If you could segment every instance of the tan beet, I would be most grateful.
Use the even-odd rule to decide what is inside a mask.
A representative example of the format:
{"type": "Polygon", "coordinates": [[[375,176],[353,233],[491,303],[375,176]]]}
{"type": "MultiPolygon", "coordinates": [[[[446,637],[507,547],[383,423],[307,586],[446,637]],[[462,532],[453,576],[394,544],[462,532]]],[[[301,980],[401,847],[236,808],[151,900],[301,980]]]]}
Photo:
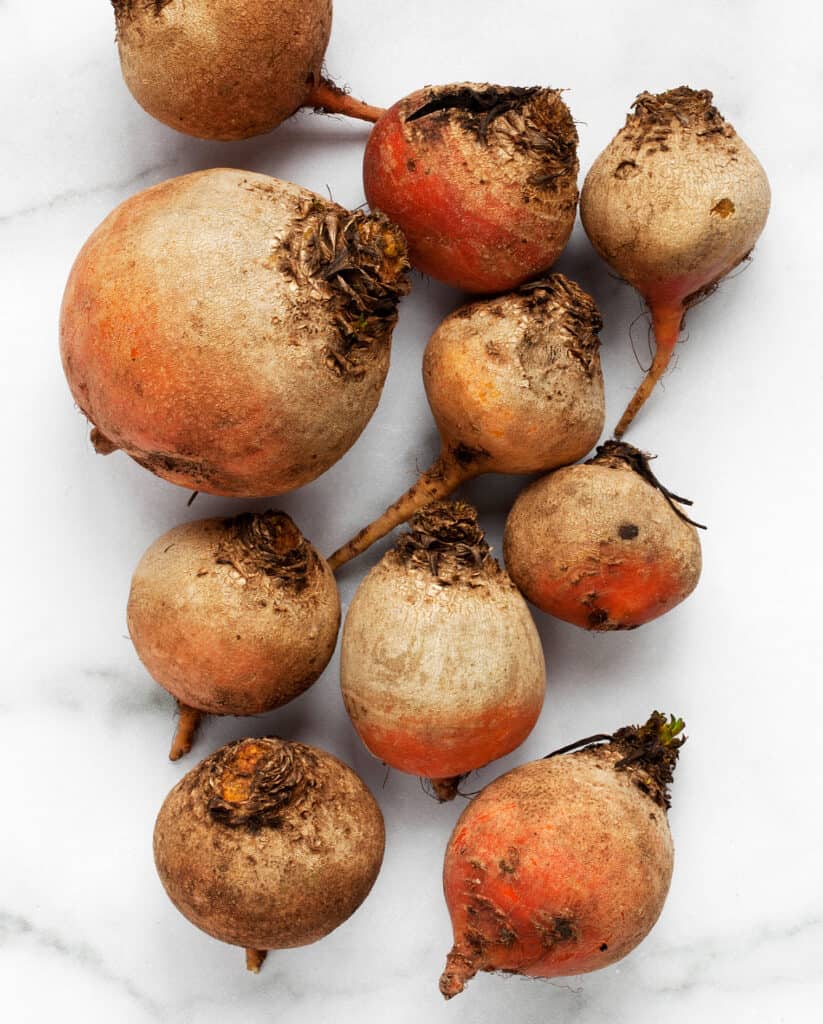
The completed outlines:
{"type": "Polygon", "coordinates": [[[541,88],[515,88],[465,82],[421,89],[402,99],[383,114],[372,130],[364,157],[364,189],[371,208],[382,211],[401,227],[408,241],[411,261],[419,271],[471,293],[505,292],[547,271],[559,256],[571,233],[577,210],[578,137],[574,121],[558,90],[541,88]]]}
{"type": "Polygon", "coordinates": [[[701,548],[696,528],[679,506],[692,503],[673,495],[652,475],[647,456],[626,443],[610,441],[598,448],[596,456],[584,464],[563,468],[530,484],[518,497],[507,518],[503,547],[507,570],[522,593],[541,610],[586,629],[603,630],[634,628],[665,613],[686,598],[696,586],[701,572],[701,548]]]}
{"type": "Polygon", "coordinates": [[[526,738],[539,716],[545,692],[545,668],[539,636],[527,607],[506,574],[492,557],[472,507],[461,502],[432,504],[414,516],[410,530],[363,580],[348,610],[341,644],[341,687],[346,708],[362,740],[372,753],[394,768],[432,780],[440,800],[453,798],[459,777],[513,750],[526,738]]]}
{"type": "Polygon", "coordinates": [[[155,680],[176,698],[182,707],[181,726],[172,748],[172,760],[189,751],[198,712],[221,715],[255,715],[281,706],[305,691],[321,675],[335,648],[340,619],[340,607],[336,584],[326,563],[284,513],[268,512],[196,521],[173,528],[152,544],[142,557],[133,576],[127,610],[129,632],[141,661],[155,680]]]}
{"type": "Polygon", "coordinates": [[[616,428],[615,435],[620,438],[668,366],[686,311],[750,253],[766,222],[770,200],[769,184],[761,164],[712,104],[712,93],[683,87],[656,95],[641,93],[625,125],[594,163],[585,180],[581,196],[581,218],[587,234],[600,255],[643,296],[651,311],[656,347],[651,368],[616,428]]]}
{"type": "Polygon", "coordinates": [[[458,994],[477,971],[501,971],[544,978],[579,974],[605,967],[624,957],[647,935],[660,914],[671,882],[673,849],[667,818],[668,788],[682,741],[683,722],[655,712],[644,726],[626,728],[582,742],[607,741],[602,745],[567,753],[580,743],[508,772],[482,790],[461,815],[448,844],[444,866],[444,891],[454,930],[454,942],[439,988],[446,999],[458,994]]]}
{"type": "Polygon", "coordinates": [[[599,438],[605,417],[598,334],[602,323],[593,299],[572,281],[557,273],[502,297],[472,303],[447,316],[428,341],[423,363],[424,384],[441,439],[441,455],[405,495],[328,559],[333,570],[362,552],[428,502],[446,497],[464,482],[486,472],[522,474],[541,472],[579,460],[599,438]]]}
{"type": "Polygon", "coordinates": [[[212,0],[113,0],[117,27],[117,40],[123,76],[134,97],[147,112],[174,129],[205,139],[241,139],[269,131],[307,102],[315,84],[320,81],[320,69],[331,31],[332,0],[232,0],[228,3],[216,3],[212,0]]]}
{"type": "Polygon", "coordinates": [[[331,755],[309,746],[273,738],[243,740],[223,747],[187,774],[170,792],[159,812],[153,836],[156,868],[170,899],[185,917],[212,937],[247,949],[247,966],[256,972],[267,950],[303,946],[322,938],[350,917],[369,893],[381,866],[385,840],[382,814],[366,786],[351,769],[331,755]]]}
{"type": "Polygon", "coordinates": [[[298,186],[260,174],[216,168],[172,179],[135,195],[115,209],[95,231],[77,257],[66,287],[61,314],[61,346],[64,368],[77,404],[94,425],[93,438],[99,451],[121,449],[160,476],[192,489],[233,496],[269,496],[296,488],[323,473],[354,443],[375,409],[388,368],[397,301],[407,289],[405,250],[399,231],[381,218],[350,212],[298,186]]]}

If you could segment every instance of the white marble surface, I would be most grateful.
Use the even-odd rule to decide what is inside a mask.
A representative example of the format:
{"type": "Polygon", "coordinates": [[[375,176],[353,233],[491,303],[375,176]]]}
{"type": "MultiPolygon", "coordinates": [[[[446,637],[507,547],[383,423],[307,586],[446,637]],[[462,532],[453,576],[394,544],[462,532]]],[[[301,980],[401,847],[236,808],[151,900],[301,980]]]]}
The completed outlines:
{"type": "MultiPolygon", "coordinates": [[[[629,438],[661,455],[655,469],[674,490],[694,497],[697,517],[707,523],[704,578],[693,598],[664,619],[628,634],[596,636],[539,617],[550,677],[546,707],[534,734],[517,753],[477,774],[479,783],[577,737],[642,718],[655,706],[684,715],[689,726],[670,815],[678,856],[671,893],[658,927],[627,960],[596,974],[553,984],[481,975],[459,999],[444,1005],[435,985],[451,939],[439,882],[442,850],[462,802],[438,807],[413,779],[385,770],[358,745],[338,698],[336,658],[313,690],[281,712],[251,720],[211,720],[195,750],[201,757],[232,737],[273,732],[330,748],[364,775],[380,802],[389,828],[386,862],[371,897],[348,923],[314,947],[272,955],[258,978],[243,971],[242,954],[197,932],[167,903],[150,856],[152,821],[167,790],[193,762],[167,762],[173,704],[142,670],[126,634],[124,611],[131,569],[149,541],[183,519],[266,505],[202,497],[187,509],[188,494],[153,477],[123,456],[96,457],[63,380],[57,352],[56,315],[69,265],[86,236],[114,205],[142,187],[192,169],[225,163],[290,178],[352,206],[362,202],[359,166],[366,127],[303,113],[269,137],[232,145],[191,141],[154,122],[135,105],[120,79],[108,2],[93,0],[48,5],[0,1],[0,178],[0,305],[4,448],[1,712],[4,773],[0,854],[0,1014],[8,1022],[373,1022],[638,1024],[703,1020],[772,1024],[818,1020],[823,946],[820,799],[820,478],[815,470],[821,366],[817,309],[820,217],[819,7],[813,4],[696,0],[687,6],[632,0],[622,5],[419,1],[338,0],[327,70],[372,103],[386,104],[424,83],[468,79],[563,86],[580,127],[583,170],[617,129],[635,93],[686,84],[714,89],[717,103],[761,158],[774,185],[772,216],[751,264],[690,315],[676,364],[629,438]]],[[[434,451],[435,438],[419,376],[426,336],[460,297],[419,277],[403,307],[385,399],[350,455],[313,485],[276,501],[327,552],[399,492],[434,451]]],[[[647,328],[637,296],[605,270],[578,229],[559,265],[594,293],[604,313],[603,352],[611,427],[639,377],[629,339],[645,361],[647,328]]],[[[503,517],[522,481],[494,477],[466,487],[498,549],[503,517]]],[[[345,605],[371,556],[340,576],[345,605]]]]}

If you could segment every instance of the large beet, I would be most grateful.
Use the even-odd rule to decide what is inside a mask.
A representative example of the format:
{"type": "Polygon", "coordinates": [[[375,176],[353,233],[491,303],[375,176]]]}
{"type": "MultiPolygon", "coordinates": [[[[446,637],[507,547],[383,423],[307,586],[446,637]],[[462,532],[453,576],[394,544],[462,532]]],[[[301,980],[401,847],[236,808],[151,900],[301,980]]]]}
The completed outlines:
{"type": "Polygon", "coordinates": [[[382,217],[353,213],[294,184],[240,170],[214,169],[171,179],[133,196],[114,210],[91,236],[77,258],[67,284],[61,314],[61,343],[64,366],[75,400],[94,426],[93,441],[104,452],[119,448],[162,477],[194,489],[232,496],[265,496],[292,490],[325,472],[354,443],[376,407],[387,371],[398,298],[407,291],[405,247],[399,231],[382,217]]]}

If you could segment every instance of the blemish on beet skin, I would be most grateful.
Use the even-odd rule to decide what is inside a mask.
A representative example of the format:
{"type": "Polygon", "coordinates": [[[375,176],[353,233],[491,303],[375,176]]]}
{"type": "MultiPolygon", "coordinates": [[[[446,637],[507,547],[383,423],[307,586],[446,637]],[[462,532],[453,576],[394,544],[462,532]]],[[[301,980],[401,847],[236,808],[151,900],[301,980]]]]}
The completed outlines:
{"type": "Polygon", "coordinates": [[[639,529],[635,524],[629,523],[624,523],[619,527],[618,532],[619,537],[624,540],[630,540],[636,538],[639,533],[639,529]]]}

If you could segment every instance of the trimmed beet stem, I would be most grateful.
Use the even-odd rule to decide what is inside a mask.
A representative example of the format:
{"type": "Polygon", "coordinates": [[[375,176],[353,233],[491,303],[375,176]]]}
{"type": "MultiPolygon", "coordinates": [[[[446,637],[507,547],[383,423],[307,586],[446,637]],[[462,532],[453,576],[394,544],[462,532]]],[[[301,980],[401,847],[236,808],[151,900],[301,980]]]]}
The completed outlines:
{"type": "Polygon", "coordinates": [[[202,717],[202,712],[179,701],[178,700],[179,717],[176,731],[169,754],[169,759],[175,761],[190,752],[202,717]]]}
{"type": "Polygon", "coordinates": [[[623,414],[614,432],[616,438],[621,438],[667,369],[680,333],[685,310],[682,304],[668,305],[649,303],[656,348],[651,366],[623,414]]]}
{"type": "Polygon", "coordinates": [[[373,106],[350,96],[328,79],[321,78],[319,82],[311,91],[304,105],[329,114],[339,114],[374,123],[385,113],[385,109],[373,106]]]}
{"type": "Polygon", "coordinates": [[[450,454],[442,452],[434,464],[418,478],[414,485],[379,517],[332,554],[327,561],[333,571],[363,552],[397,526],[405,522],[417,511],[431,502],[445,498],[463,483],[471,479],[482,471],[475,463],[461,464],[450,454]]]}
{"type": "Polygon", "coordinates": [[[266,958],[268,950],[259,950],[251,948],[246,948],[246,968],[250,973],[258,974],[262,965],[266,958]]]}

